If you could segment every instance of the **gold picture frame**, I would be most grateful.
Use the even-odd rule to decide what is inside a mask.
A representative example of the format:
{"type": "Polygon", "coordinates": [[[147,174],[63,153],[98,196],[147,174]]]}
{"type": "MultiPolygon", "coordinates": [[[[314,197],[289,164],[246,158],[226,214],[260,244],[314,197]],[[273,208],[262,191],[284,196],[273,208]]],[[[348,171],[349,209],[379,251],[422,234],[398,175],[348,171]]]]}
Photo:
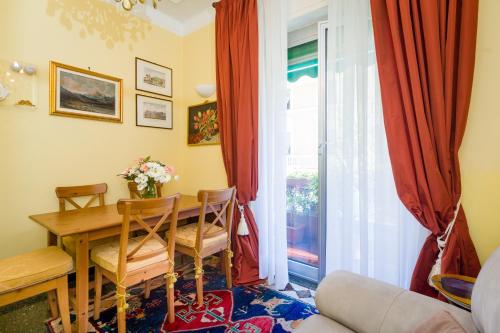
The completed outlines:
{"type": "Polygon", "coordinates": [[[122,79],[88,70],[52,61],[50,61],[50,79],[49,77],[50,102],[49,115],[72,117],[104,121],[122,123],[123,121],[123,95],[122,79]]]}
{"type": "Polygon", "coordinates": [[[216,145],[220,144],[220,127],[218,123],[218,114],[217,101],[206,101],[200,104],[189,106],[187,114],[188,115],[187,128],[187,142],[188,146],[193,146],[216,145]],[[199,118],[204,116],[209,111],[208,119],[212,124],[207,132],[205,123],[203,133],[199,129],[199,121],[194,117],[197,116],[199,118]]]}

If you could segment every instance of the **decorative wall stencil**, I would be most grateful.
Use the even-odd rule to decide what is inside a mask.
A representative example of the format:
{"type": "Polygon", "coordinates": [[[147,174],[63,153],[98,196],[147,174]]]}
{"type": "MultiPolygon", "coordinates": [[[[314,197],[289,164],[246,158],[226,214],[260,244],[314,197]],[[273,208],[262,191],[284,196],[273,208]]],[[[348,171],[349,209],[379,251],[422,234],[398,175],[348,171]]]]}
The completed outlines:
{"type": "Polygon", "coordinates": [[[0,107],[5,107],[22,106],[34,109],[37,104],[38,94],[36,68],[35,66],[27,63],[14,60],[10,60],[0,59],[0,107]]]}

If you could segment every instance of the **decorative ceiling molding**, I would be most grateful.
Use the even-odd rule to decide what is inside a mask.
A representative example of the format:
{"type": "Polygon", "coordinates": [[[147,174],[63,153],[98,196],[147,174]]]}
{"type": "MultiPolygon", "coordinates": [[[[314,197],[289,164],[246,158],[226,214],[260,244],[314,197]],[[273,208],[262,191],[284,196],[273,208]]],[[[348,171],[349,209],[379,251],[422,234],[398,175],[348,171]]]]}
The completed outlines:
{"type": "Polygon", "coordinates": [[[183,36],[187,35],[200,29],[215,21],[215,10],[212,8],[203,11],[191,17],[191,18],[184,22],[183,27],[183,36]]]}
{"type": "MultiPolygon", "coordinates": [[[[142,5],[144,6],[135,6],[133,10],[129,12],[130,14],[146,20],[159,27],[170,32],[182,37],[187,35],[209,24],[215,20],[215,11],[211,8],[203,11],[193,16],[187,20],[183,21],[178,20],[170,16],[159,10],[155,10],[152,6],[142,5]]],[[[117,8],[117,10],[123,11],[120,4],[117,3],[113,0],[101,0],[117,8]]]]}

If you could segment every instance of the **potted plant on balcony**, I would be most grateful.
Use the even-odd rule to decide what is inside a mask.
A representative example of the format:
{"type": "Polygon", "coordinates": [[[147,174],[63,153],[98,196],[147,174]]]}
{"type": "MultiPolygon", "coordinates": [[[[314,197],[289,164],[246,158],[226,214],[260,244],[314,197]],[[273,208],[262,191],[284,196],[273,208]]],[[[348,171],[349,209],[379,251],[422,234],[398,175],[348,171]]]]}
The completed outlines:
{"type": "Polygon", "coordinates": [[[307,221],[307,216],[303,214],[305,209],[304,204],[304,196],[302,192],[297,188],[293,187],[291,188],[287,188],[287,239],[290,244],[294,244],[298,243],[302,241],[304,237],[304,231],[306,227],[307,221]]]}
{"type": "Polygon", "coordinates": [[[289,175],[287,182],[287,235],[289,244],[296,244],[302,242],[305,237],[311,240],[317,239],[318,225],[318,210],[319,188],[318,177],[317,173],[296,173],[289,175]]]}

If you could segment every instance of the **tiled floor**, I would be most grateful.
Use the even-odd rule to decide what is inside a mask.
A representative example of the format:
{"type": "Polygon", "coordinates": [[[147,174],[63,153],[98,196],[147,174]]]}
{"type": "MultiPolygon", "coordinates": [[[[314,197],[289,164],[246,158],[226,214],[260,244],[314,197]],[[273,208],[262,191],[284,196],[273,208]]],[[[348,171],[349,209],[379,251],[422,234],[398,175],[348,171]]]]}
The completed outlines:
{"type": "Polygon", "coordinates": [[[315,306],[315,301],[314,299],[316,291],[292,282],[291,282],[287,284],[287,286],[283,289],[276,289],[276,288],[272,286],[270,287],[281,292],[289,296],[300,300],[307,303],[315,306]]]}

